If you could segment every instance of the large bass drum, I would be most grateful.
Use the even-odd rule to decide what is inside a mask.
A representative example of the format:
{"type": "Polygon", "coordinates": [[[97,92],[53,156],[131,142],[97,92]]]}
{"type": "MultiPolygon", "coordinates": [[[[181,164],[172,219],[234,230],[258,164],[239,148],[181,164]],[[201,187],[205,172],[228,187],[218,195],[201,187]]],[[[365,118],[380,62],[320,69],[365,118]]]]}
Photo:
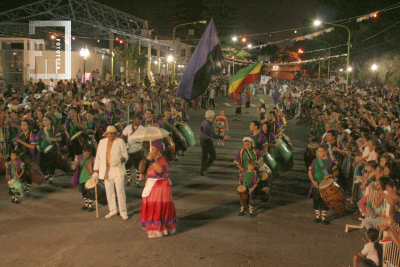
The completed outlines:
{"type": "MultiPolygon", "coordinates": [[[[99,179],[98,181],[97,188],[97,197],[98,203],[102,204],[103,205],[107,205],[107,200],[105,188],[104,181],[99,179]]],[[[87,196],[91,199],[95,200],[95,188],[96,184],[93,178],[91,178],[85,183],[85,187],[87,191],[87,196]]]]}
{"type": "Polygon", "coordinates": [[[71,167],[71,162],[66,156],[61,153],[57,145],[50,145],[45,149],[44,154],[49,155],[48,158],[52,158],[51,163],[55,167],[53,168],[61,170],[67,173],[69,173],[73,172],[72,168],[71,167]]]}
{"type": "Polygon", "coordinates": [[[174,127],[173,128],[173,132],[172,137],[175,144],[175,147],[178,152],[179,150],[183,152],[187,150],[188,146],[186,140],[180,131],[174,127]]]}
{"type": "Polygon", "coordinates": [[[293,166],[293,156],[291,151],[286,143],[281,140],[283,139],[279,139],[275,140],[273,144],[277,144],[277,147],[273,149],[271,153],[272,155],[275,159],[276,160],[279,171],[284,172],[291,170],[293,166]]]}
{"type": "Polygon", "coordinates": [[[272,191],[273,183],[273,175],[271,170],[264,164],[265,165],[258,168],[257,176],[258,174],[259,181],[254,191],[254,195],[255,197],[260,199],[260,201],[264,202],[264,203],[268,201],[272,191]]]}
{"type": "Polygon", "coordinates": [[[171,137],[168,136],[168,137],[163,138],[162,141],[164,145],[165,149],[162,154],[170,161],[172,161],[174,160],[176,151],[175,144],[171,137]]]}
{"type": "Polygon", "coordinates": [[[43,173],[38,165],[35,161],[33,161],[31,157],[23,153],[20,155],[20,159],[25,165],[25,172],[24,176],[26,176],[30,178],[30,180],[31,180],[39,185],[43,184],[45,180],[45,177],[43,173]]]}
{"type": "Polygon", "coordinates": [[[311,164],[316,157],[316,151],[319,146],[319,143],[315,142],[311,142],[313,143],[309,143],[304,153],[304,159],[305,165],[307,169],[311,166],[311,164]]]}
{"type": "Polygon", "coordinates": [[[187,145],[188,148],[194,146],[195,144],[195,140],[193,132],[189,126],[185,123],[177,123],[177,126],[184,137],[186,141],[187,145]]]}
{"type": "Polygon", "coordinates": [[[328,207],[340,214],[344,213],[346,210],[346,197],[344,191],[332,178],[328,178],[323,181],[319,184],[319,189],[321,197],[328,207]]]}
{"type": "Polygon", "coordinates": [[[145,150],[142,144],[138,143],[136,143],[129,147],[128,151],[129,159],[125,167],[130,169],[133,165],[135,169],[138,170],[139,166],[139,162],[143,159],[145,159],[147,155],[146,154],[145,150]]]}

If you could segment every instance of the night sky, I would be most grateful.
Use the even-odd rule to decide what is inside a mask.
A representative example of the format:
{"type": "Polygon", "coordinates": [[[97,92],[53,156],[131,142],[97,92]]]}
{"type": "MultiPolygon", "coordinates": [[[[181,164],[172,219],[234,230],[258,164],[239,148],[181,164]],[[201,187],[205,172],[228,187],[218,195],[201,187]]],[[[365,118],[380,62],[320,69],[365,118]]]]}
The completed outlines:
{"type": "MultiPolygon", "coordinates": [[[[231,0],[229,2],[232,7],[239,9],[241,13],[236,23],[242,28],[244,34],[252,34],[275,31],[305,26],[304,22],[308,20],[311,22],[316,16],[319,5],[318,0],[258,0],[250,0],[246,1],[240,0],[231,0]]],[[[163,39],[172,37],[172,22],[171,13],[176,4],[181,2],[181,0],[171,0],[167,1],[153,0],[121,0],[117,1],[103,0],[96,1],[116,9],[126,12],[143,19],[148,20],[150,25],[160,34],[163,39]]],[[[296,36],[292,31],[280,34],[275,34],[270,37],[269,35],[263,35],[254,38],[264,41],[274,41],[286,38],[292,38],[296,36]]],[[[31,2],[28,0],[21,0],[19,1],[1,1],[0,8],[0,12],[22,6],[31,2]]],[[[204,4],[207,6],[208,0],[203,0],[204,4]]]]}

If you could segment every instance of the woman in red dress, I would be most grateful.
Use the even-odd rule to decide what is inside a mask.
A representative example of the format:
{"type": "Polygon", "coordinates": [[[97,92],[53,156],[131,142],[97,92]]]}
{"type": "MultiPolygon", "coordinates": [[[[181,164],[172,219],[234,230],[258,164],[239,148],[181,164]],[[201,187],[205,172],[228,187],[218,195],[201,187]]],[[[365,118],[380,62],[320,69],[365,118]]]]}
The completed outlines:
{"type": "Polygon", "coordinates": [[[148,158],[150,160],[154,160],[154,162],[150,163],[147,173],[147,179],[145,187],[142,194],[142,202],[140,216],[140,222],[143,229],[147,231],[149,238],[160,237],[166,235],[175,233],[177,220],[174,203],[172,198],[171,183],[169,179],[169,161],[161,154],[165,148],[161,141],[153,141],[148,158]]]}

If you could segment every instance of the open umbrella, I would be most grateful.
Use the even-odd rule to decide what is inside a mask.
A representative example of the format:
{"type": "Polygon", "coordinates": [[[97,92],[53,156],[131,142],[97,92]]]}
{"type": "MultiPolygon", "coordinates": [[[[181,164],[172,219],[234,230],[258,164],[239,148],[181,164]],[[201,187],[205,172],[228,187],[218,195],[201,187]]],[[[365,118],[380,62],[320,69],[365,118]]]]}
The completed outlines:
{"type": "Polygon", "coordinates": [[[150,145],[152,141],[164,138],[168,136],[169,136],[169,132],[164,129],[159,127],[150,126],[148,127],[142,127],[140,128],[131,135],[128,140],[132,140],[140,142],[146,141],[150,141],[150,145]]]}

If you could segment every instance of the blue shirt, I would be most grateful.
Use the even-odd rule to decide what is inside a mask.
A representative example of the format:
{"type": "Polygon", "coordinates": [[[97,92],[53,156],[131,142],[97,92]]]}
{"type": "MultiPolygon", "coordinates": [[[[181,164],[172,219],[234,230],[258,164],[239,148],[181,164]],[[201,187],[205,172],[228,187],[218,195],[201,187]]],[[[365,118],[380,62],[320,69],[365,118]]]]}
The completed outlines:
{"type": "Polygon", "coordinates": [[[211,121],[207,120],[202,121],[201,130],[200,138],[207,139],[214,139],[212,138],[219,139],[223,139],[224,137],[215,134],[215,128],[214,124],[211,121]]]}

